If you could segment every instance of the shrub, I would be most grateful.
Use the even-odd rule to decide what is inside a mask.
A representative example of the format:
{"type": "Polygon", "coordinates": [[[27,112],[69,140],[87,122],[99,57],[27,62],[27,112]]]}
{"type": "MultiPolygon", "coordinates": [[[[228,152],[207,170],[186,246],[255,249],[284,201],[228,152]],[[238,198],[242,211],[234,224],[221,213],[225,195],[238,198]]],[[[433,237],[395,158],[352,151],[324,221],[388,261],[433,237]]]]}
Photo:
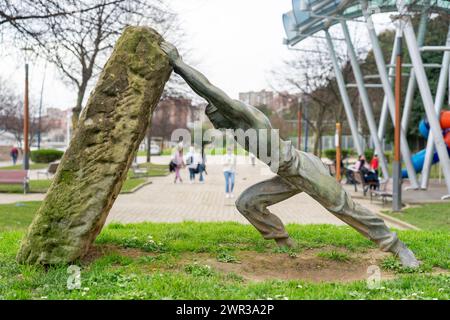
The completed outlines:
{"type": "Polygon", "coordinates": [[[32,161],[36,163],[49,163],[58,160],[63,156],[64,152],[58,150],[52,149],[39,149],[41,150],[37,150],[31,151],[31,152],[30,156],[32,161]]]}
{"type": "Polygon", "coordinates": [[[342,149],[344,153],[345,155],[346,153],[346,157],[348,157],[357,156],[357,152],[353,149],[342,149]]]}
{"type": "Polygon", "coordinates": [[[370,162],[372,159],[374,155],[374,150],[372,149],[366,149],[364,152],[365,157],[367,162],[370,162]]]}
{"type": "Polygon", "coordinates": [[[387,151],[384,153],[386,158],[387,162],[391,162],[393,158],[393,153],[391,151],[387,151]]]}
{"type": "MultiPolygon", "coordinates": [[[[336,149],[325,149],[324,152],[325,157],[331,160],[335,160],[336,158],[336,149]]],[[[341,149],[341,155],[342,159],[344,159],[350,156],[354,153],[354,151],[350,149],[341,149]]]]}

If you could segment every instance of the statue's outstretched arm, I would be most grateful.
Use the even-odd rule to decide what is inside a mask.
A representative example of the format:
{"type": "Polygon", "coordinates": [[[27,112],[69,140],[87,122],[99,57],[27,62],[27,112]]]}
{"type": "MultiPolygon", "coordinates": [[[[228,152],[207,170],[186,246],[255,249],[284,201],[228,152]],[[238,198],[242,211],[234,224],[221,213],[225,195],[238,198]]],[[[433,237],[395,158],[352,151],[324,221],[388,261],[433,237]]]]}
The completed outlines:
{"type": "Polygon", "coordinates": [[[209,102],[214,105],[230,105],[234,104],[234,100],[230,98],[227,94],[217,87],[211,84],[207,78],[201,73],[188,65],[181,60],[178,60],[173,65],[174,71],[181,76],[196,93],[201,96],[209,102]]]}
{"type": "Polygon", "coordinates": [[[242,116],[242,113],[246,113],[244,106],[238,101],[232,99],[223,91],[219,88],[211,84],[207,78],[202,73],[183,62],[175,46],[167,42],[162,42],[161,45],[162,50],[168,55],[170,62],[173,67],[175,72],[181,76],[195,92],[217,108],[226,108],[225,113],[233,113],[237,116],[242,116]]]}

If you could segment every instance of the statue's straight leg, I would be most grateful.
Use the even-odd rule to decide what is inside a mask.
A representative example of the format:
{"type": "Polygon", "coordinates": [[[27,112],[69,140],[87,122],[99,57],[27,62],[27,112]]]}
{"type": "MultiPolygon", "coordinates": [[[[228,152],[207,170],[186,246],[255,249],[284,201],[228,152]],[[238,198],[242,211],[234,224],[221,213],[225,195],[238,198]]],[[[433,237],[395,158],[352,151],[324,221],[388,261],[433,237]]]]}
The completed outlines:
{"type": "Polygon", "coordinates": [[[332,177],[319,158],[313,155],[297,150],[292,149],[291,156],[287,161],[281,163],[277,173],[293,186],[305,192],[317,201],[338,218],[352,227],[369,239],[378,244],[381,249],[386,251],[397,243],[398,239],[395,233],[390,231],[381,218],[369,210],[354,202],[344,188],[332,177]]]}
{"type": "Polygon", "coordinates": [[[382,251],[389,251],[392,247],[396,245],[399,240],[395,232],[393,232],[388,228],[383,219],[382,219],[372,212],[364,207],[354,202],[342,187],[344,196],[342,205],[335,207],[326,208],[338,218],[378,245],[382,251]]]}
{"type": "Polygon", "coordinates": [[[342,189],[343,201],[339,206],[325,207],[338,218],[346,223],[355,229],[364,236],[377,244],[381,250],[392,253],[400,258],[401,261],[404,266],[413,267],[417,267],[419,264],[414,255],[406,246],[402,241],[398,239],[397,234],[389,229],[383,220],[375,214],[366,208],[354,202],[344,189],[340,186],[338,186],[342,189]]]}
{"type": "Polygon", "coordinates": [[[308,194],[338,218],[378,245],[382,251],[389,251],[399,256],[402,262],[406,266],[417,266],[418,263],[413,254],[398,238],[396,234],[390,230],[382,219],[374,213],[353,201],[342,185],[335,180],[324,166],[320,159],[314,156],[300,151],[296,151],[290,160],[282,164],[278,173],[290,183],[308,194]]]}
{"type": "Polygon", "coordinates": [[[289,198],[302,191],[294,188],[280,177],[276,176],[270,179],[260,182],[250,187],[243,192],[237,200],[236,203],[237,208],[242,215],[260,232],[265,239],[285,239],[289,237],[281,220],[267,209],[267,207],[289,198]]]}

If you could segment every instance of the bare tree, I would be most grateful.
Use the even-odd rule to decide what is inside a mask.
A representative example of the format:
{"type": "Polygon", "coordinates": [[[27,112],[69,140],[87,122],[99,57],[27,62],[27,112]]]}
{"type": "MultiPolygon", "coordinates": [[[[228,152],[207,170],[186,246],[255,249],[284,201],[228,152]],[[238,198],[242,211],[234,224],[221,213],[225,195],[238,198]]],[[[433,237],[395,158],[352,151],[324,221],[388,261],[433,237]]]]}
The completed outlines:
{"type": "MultiPolygon", "coordinates": [[[[16,41],[21,41],[33,45],[37,54],[54,64],[59,70],[67,82],[75,87],[77,93],[77,97],[73,113],[73,125],[75,129],[83,103],[91,79],[95,78],[110,52],[116,40],[126,26],[147,24],[153,27],[173,41],[175,37],[181,33],[178,27],[176,14],[161,0],[64,0],[60,1],[28,0],[18,1],[6,0],[0,6],[0,23],[12,26],[16,36],[16,41]]],[[[167,87],[171,89],[177,85],[167,87]]]]}
{"type": "Polygon", "coordinates": [[[69,16],[70,15],[84,13],[98,8],[104,6],[114,5],[125,0],[111,0],[105,3],[100,3],[92,1],[83,7],[76,8],[74,7],[78,0],[4,0],[0,2],[0,27],[10,27],[15,30],[19,35],[36,37],[46,32],[46,30],[41,22],[46,19],[69,16]]]}
{"type": "MultiPolygon", "coordinates": [[[[315,41],[314,45],[303,51],[299,51],[293,52],[292,58],[283,61],[282,66],[271,71],[273,82],[272,87],[279,92],[286,90],[300,95],[303,108],[308,107],[308,116],[306,119],[306,113],[302,111],[302,117],[308,124],[314,133],[315,137],[313,151],[316,155],[320,155],[321,151],[321,138],[323,134],[334,132],[334,122],[346,123],[346,118],[344,108],[335,76],[333,67],[326,44],[322,41],[315,41]]],[[[337,56],[339,64],[346,83],[354,82],[353,75],[347,51],[337,48],[337,56]]],[[[356,90],[350,89],[348,92],[353,106],[359,98],[356,90]]],[[[363,56],[363,51],[358,54],[363,56]]]]}
{"type": "MultiPolygon", "coordinates": [[[[138,25],[143,23],[155,26],[162,32],[166,32],[175,18],[175,14],[171,13],[161,1],[157,0],[150,1],[132,0],[122,1],[113,5],[108,5],[108,0],[101,0],[102,5],[92,10],[55,19],[51,18],[46,20],[50,31],[41,38],[40,46],[47,60],[55,64],[62,73],[77,89],[77,98],[75,107],[73,111],[73,125],[75,129],[89,82],[96,74],[110,52],[117,38],[126,26],[132,24],[138,25]]],[[[80,1],[76,5],[79,11],[86,6],[86,1],[80,1]]]]}
{"type": "MultiPolygon", "coordinates": [[[[0,132],[7,132],[13,135],[19,146],[21,145],[23,138],[24,115],[23,108],[23,102],[19,96],[10,87],[5,84],[5,81],[0,80],[0,132]]],[[[29,125],[30,143],[32,143],[39,129],[39,119],[36,112],[36,108],[31,105],[30,112],[31,116],[29,125]]],[[[48,123],[44,121],[41,124],[40,132],[44,133],[49,131],[50,127],[48,123]]]]}

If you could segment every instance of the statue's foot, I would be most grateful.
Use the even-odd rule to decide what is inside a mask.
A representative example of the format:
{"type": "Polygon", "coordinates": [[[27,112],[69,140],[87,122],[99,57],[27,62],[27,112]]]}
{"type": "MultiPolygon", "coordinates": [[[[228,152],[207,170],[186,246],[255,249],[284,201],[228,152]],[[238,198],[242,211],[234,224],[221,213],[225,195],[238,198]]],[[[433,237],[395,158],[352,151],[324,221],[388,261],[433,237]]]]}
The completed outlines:
{"type": "Polygon", "coordinates": [[[420,263],[416,258],[413,252],[409,249],[405,247],[405,248],[399,251],[398,254],[397,254],[404,268],[405,267],[414,268],[418,268],[420,265],[420,263]]]}
{"type": "Polygon", "coordinates": [[[275,239],[275,241],[279,247],[283,247],[292,248],[296,246],[296,242],[292,239],[289,237],[285,238],[281,238],[275,239]]]}
{"type": "Polygon", "coordinates": [[[405,244],[400,241],[399,242],[395,247],[393,251],[393,252],[399,259],[403,267],[414,268],[418,268],[420,265],[420,263],[416,258],[413,252],[408,248],[407,248],[405,244]]]}

